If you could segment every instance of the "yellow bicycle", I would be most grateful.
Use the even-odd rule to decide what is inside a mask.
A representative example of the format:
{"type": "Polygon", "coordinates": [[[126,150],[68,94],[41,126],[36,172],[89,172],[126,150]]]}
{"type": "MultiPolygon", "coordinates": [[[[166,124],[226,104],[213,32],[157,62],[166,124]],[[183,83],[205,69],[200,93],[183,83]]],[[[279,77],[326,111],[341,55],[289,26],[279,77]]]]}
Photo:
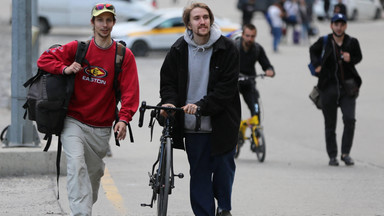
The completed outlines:
{"type": "MultiPolygon", "coordinates": [[[[240,126],[238,137],[238,140],[236,148],[235,158],[239,157],[241,147],[243,146],[244,142],[248,140],[250,143],[250,148],[252,152],[256,153],[258,161],[262,162],[265,160],[266,150],[266,144],[262,126],[260,118],[260,112],[259,110],[256,115],[254,115],[250,118],[241,121],[240,126]]],[[[248,79],[254,79],[254,77],[244,76],[239,77],[239,81],[244,81],[248,79]]],[[[257,108],[258,111],[261,107],[258,101],[254,104],[257,108]]],[[[263,78],[265,74],[260,74],[256,76],[263,78]]]]}
{"type": "Polygon", "coordinates": [[[244,120],[242,120],[240,124],[240,128],[238,138],[238,142],[236,148],[235,158],[237,158],[238,157],[240,153],[240,149],[243,145],[246,140],[250,141],[250,148],[252,152],[256,153],[257,158],[259,162],[263,162],[265,160],[266,152],[266,146],[264,134],[262,125],[260,124],[259,117],[258,115],[254,115],[254,116],[248,119],[244,120]],[[247,133],[247,128],[249,129],[249,133],[247,133]]]}

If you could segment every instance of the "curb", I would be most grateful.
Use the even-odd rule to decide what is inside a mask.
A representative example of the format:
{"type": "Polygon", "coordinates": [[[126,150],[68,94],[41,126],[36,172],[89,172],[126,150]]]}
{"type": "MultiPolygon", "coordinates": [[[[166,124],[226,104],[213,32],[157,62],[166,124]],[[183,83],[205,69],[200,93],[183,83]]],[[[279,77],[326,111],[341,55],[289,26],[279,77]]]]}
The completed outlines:
{"type": "MultiPolygon", "coordinates": [[[[44,152],[42,147],[32,147],[0,148],[0,177],[11,176],[33,175],[37,175],[56,174],[56,167],[57,145],[53,139],[49,152],[44,152]]],[[[66,158],[62,151],[60,165],[61,163],[60,170],[61,175],[66,175],[66,158]]]]}

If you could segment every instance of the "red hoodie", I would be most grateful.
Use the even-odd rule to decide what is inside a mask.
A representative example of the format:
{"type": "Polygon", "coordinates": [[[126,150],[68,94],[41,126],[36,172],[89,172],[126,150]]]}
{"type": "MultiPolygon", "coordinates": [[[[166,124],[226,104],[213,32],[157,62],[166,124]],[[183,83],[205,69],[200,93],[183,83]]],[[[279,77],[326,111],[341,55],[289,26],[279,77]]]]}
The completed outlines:
{"type": "MultiPolygon", "coordinates": [[[[104,49],[97,46],[92,38],[85,59],[89,61],[90,67],[86,63],[82,63],[83,69],[76,74],[74,91],[69,104],[67,115],[76,119],[86,124],[97,127],[110,127],[115,119],[116,102],[113,84],[115,70],[114,66],[115,62],[116,42],[114,41],[111,47],[104,49]]],[[[137,110],[139,103],[139,87],[136,63],[132,52],[128,49],[126,49],[121,71],[118,78],[121,91],[121,108],[119,114],[120,121],[130,122],[134,114],[137,110]]],[[[76,40],[62,46],[45,51],[40,57],[37,62],[37,66],[41,69],[48,72],[56,74],[63,74],[64,68],[72,64],[74,61],[78,43],[76,40]]]]}

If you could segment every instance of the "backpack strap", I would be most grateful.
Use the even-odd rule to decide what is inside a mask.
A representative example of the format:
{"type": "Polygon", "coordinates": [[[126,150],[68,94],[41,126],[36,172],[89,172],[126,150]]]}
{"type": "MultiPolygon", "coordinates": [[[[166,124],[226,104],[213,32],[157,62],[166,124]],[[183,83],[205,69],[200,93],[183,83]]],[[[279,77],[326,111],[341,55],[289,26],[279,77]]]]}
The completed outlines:
{"type": "MultiPolygon", "coordinates": [[[[81,64],[82,64],[84,60],[89,66],[89,63],[85,58],[90,42],[90,40],[89,40],[85,42],[81,41],[78,41],[78,45],[75,57],[75,61],[81,64]]],[[[56,159],[56,163],[57,185],[57,198],[59,201],[59,183],[60,171],[60,167],[62,148],[61,136],[62,135],[58,134],[58,146],[56,159]]],[[[67,97],[64,104],[66,110],[68,108],[69,102],[74,90],[74,88],[75,74],[72,74],[68,76],[67,83],[67,93],[68,91],[67,97]]],[[[44,151],[48,151],[49,148],[51,143],[52,138],[52,134],[46,134],[44,138],[45,139],[47,139],[47,143],[45,148],[44,151]]]]}
{"type": "Polygon", "coordinates": [[[85,56],[87,52],[90,42],[90,40],[86,40],[88,41],[78,41],[77,52],[76,50],[75,61],[80,64],[82,64],[84,60],[85,61],[87,62],[87,59],[86,61],[85,56]]]}
{"type": "Polygon", "coordinates": [[[126,50],[125,46],[123,45],[119,42],[117,42],[116,45],[115,64],[115,70],[113,86],[115,90],[116,102],[117,104],[121,99],[121,95],[120,86],[118,81],[118,77],[122,70],[122,65],[124,58],[126,50]]]}
{"type": "MultiPolygon", "coordinates": [[[[124,41],[120,41],[116,43],[115,64],[115,70],[113,86],[115,91],[116,104],[115,119],[115,126],[117,122],[119,122],[118,112],[119,112],[118,106],[117,106],[121,99],[121,94],[120,85],[118,81],[118,77],[119,75],[122,71],[122,65],[123,63],[126,50],[126,47],[124,46],[125,42],[124,41]]],[[[130,136],[130,140],[133,144],[134,140],[132,131],[129,121],[128,124],[127,124],[130,136]]],[[[115,132],[115,141],[117,146],[121,146],[117,138],[117,134],[115,132]]]]}
{"type": "Polygon", "coordinates": [[[56,160],[56,167],[57,173],[56,171],[57,177],[57,198],[59,201],[59,182],[60,172],[60,168],[61,154],[62,150],[61,135],[59,135],[58,138],[58,146],[56,160]]]}
{"type": "Polygon", "coordinates": [[[45,134],[44,138],[42,139],[47,140],[46,145],[43,151],[47,152],[50,147],[52,139],[52,134],[45,134]]]}
{"type": "Polygon", "coordinates": [[[36,74],[37,75],[35,75],[26,81],[26,82],[22,85],[26,88],[31,85],[31,84],[35,82],[35,80],[39,78],[42,74],[42,72],[39,68],[38,71],[36,74]]]}
{"type": "Polygon", "coordinates": [[[321,55],[321,59],[324,57],[326,45],[328,40],[328,35],[324,35],[323,38],[323,46],[321,55]]]}
{"type": "MultiPolygon", "coordinates": [[[[85,42],[83,41],[78,41],[78,44],[75,57],[75,62],[81,64],[84,62],[86,62],[89,66],[89,63],[85,58],[90,42],[90,40],[89,40],[85,42]]],[[[67,93],[67,97],[65,100],[64,105],[64,109],[67,109],[69,104],[69,102],[74,90],[75,74],[70,74],[72,75],[66,75],[68,76],[66,89],[67,93]]]]}

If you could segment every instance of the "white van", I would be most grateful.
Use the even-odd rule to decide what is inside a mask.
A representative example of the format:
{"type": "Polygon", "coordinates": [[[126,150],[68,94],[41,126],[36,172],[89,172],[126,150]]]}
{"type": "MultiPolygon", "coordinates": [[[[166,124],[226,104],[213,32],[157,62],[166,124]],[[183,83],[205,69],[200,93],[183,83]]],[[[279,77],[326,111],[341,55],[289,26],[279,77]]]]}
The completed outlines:
{"type": "MultiPolygon", "coordinates": [[[[100,0],[38,0],[38,11],[40,32],[47,34],[52,27],[73,27],[90,26],[91,10],[94,5],[104,1],[100,0]]],[[[126,21],[137,20],[154,10],[151,0],[107,0],[107,3],[113,4],[116,9],[116,19],[119,21],[126,21]]]]}

